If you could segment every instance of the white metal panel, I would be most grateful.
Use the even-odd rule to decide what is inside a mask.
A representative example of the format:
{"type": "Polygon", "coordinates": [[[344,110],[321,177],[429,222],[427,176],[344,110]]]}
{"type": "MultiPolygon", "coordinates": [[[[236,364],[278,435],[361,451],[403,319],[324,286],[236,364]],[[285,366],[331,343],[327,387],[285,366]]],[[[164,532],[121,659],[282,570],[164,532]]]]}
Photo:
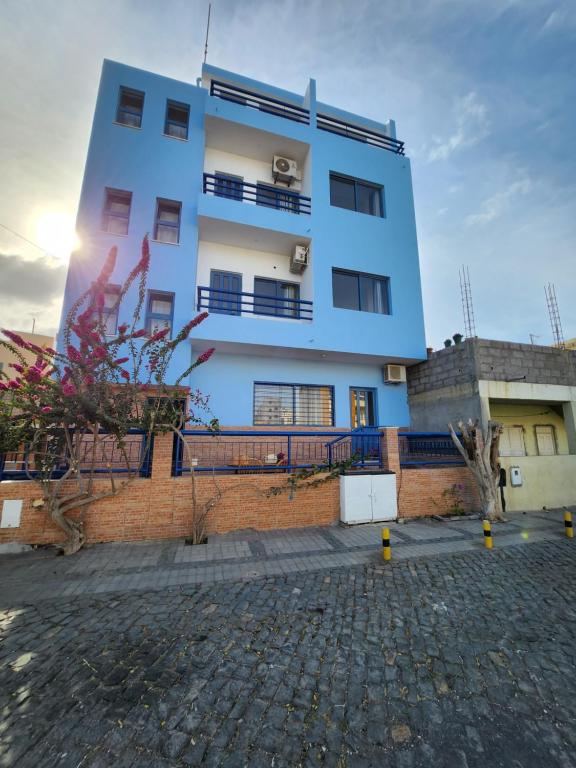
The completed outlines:
{"type": "Polygon", "coordinates": [[[348,524],[372,522],[372,480],[370,475],[340,475],[340,495],[341,521],[348,524]]]}
{"type": "Polygon", "coordinates": [[[372,501],[373,513],[372,518],[374,522],[393,520],[397,519],[398,514],[397,509],[397,499],[396,478],[396,474],[375,474],[371,476],[372,478],[372,501]]]}
{"type": "Polygon", "coordinates": [[[5,500],[3,503],[2,512],[0,522],[0,528],[16,528],[20,526],[21,513],[23,502],[22,500],[5,500]]]}

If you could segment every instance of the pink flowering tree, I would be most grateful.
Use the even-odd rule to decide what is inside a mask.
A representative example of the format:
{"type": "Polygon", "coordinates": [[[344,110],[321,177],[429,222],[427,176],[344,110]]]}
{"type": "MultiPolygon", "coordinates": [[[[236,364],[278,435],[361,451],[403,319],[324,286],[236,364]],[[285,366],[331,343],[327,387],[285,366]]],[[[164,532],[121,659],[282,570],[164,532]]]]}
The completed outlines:
{"type": "MultiPolygon", "coordinates": [[[[192,362],[170,386],[165,379],[176,349],[188,339],[192,330],[208,316],[205,312],[189,321],[171,340],[169,327],[150,334],[140,321],[145,310],[147,278],[150,260],[149,243],[145,236],[140,259],[116,294],[116,306],[107,309],[115,313],[134,284],[137,291],[136,305],[129,322],[121,323],[113,336],[107,335],[105,297],[111,294],[109,283],[115,267],[117,250],[112,248],[96,281],[73,305],[66,318],[61,350],[45,349],[26,341],[17,334],[4,329],[0,345],[8,348],[17,359],[8,372],[0,372],[0,456],[11,458],[40,486],[43,502],[50,517],[65,533],[64,554],[78,551],[85,544],[84,515],[89,506],[100,499],[118,495],[142,473],[155,434],[168,431],[179,433],[189,422],[207,424],[208,399],[198,391],[190,392],[185,383],[194,369],[208,360],[214,350],[210,349],[192,362]]],[[[193,519],[192,539],[202,538],[204,520],[193,519]]],[[[217,431],[217,422],[213,418],[208,425],[217,431]]]]}

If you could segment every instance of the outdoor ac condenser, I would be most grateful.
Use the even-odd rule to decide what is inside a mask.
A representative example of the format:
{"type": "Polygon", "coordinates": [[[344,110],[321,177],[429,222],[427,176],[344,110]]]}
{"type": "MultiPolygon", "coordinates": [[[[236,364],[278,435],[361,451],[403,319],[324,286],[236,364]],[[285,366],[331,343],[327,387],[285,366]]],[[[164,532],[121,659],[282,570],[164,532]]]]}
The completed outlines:
{"type": "Polygon", "coordinates": [[[405,366],[394,364],[389,364],[383,367],[383,378],[385,383],[390,384],[397,384],[406,382],[406,370],[405,366]]]}

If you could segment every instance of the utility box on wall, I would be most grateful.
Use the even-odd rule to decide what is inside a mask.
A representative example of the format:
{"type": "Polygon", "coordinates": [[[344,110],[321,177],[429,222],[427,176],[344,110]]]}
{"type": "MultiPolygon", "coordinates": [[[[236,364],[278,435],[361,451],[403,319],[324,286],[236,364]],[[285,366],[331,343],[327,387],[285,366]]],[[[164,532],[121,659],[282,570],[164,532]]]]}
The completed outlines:
{"type": "Polygon", "coordinates": [[[397,519],[397,507],[396,474],[391,472],[351,472],[340,475],[340,520],[346,524],[353,524],[386,521],[397,519]]]}
{"type": "Polygon", "coordinates": [[[16,528],[20,526],[21,513],[23,504],[22,500],[5,500],[2,506],[2,510],[0,520],[0,528],[16,528]]]}
{"type": "Polygon", "coordinates": [[[523,485],[523,481],[521,472],[520,467],[516,466],[511,466],[509,472],[510,470],[510,478],[511,486],[518,487],[523,485]]]}

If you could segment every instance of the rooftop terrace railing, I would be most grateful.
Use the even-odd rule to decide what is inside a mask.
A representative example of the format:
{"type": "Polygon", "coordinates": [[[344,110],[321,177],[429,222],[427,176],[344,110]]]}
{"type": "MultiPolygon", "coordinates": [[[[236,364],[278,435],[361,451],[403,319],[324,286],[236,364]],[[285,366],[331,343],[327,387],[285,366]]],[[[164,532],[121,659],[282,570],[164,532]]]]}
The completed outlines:
{"type": "Polygon", "coordinates": [[[318,114],[317,119],[317,125],[318,129],[322,130],[348,138],[384,149],[400,155],[405,155],[404,142],[388,136],[360,127],[325,114],[318,114]]]}
{"type": "Polygon", "coordinates": [[[247,202],[296,214],[311,214],[311,198],[300,194],[287,188],[277,188],[264,184],[253,184],[231,176],[204,173],[203,189],[204,193],[235,200],[247,202]]]}
{"type": "Polygon", "coordinates": [[[183,434],[187,449],[183,445],[179,437],[175,435],[173,474],[178,476],[191,471],[191,465],[195,472],[228,474],[263,473],[286,473],[313,467],[322,467],[329,469],[335,464],[354,459],[353,468],[379,468],[382,462],[379,439],[372,434],[363,435],[350,432],[305,431],[300,432],[278,431],[245,431],[223,430],[216,433],[199,430],[185,430],[183,434]]]}
{"type": "Polygon", "coordinates": [[[234,291],[204,286],[197,286],[197,310],[220,314],[234,315],[238,316],[247,314],[301,320],[312,320],[313,310],[313,302],[307,300],[284,297],[276,297],[268,295],[234,291]]]}
{"type": "Polygon", "coordinates": [[[460,466],[466,464],[453,442],[449,433],[431,432],[427,433],[421,432],[398,432],[400,467],[414,467],[430,465],[451,465],[460,466]]]}
{"type": "Polygon", "coordinates": [[[309,111],[302,107],[254,92],[221,81],[211,80],[210,95],[228,101],[239,104],[300,123],[309,124],[309,111]]]}

